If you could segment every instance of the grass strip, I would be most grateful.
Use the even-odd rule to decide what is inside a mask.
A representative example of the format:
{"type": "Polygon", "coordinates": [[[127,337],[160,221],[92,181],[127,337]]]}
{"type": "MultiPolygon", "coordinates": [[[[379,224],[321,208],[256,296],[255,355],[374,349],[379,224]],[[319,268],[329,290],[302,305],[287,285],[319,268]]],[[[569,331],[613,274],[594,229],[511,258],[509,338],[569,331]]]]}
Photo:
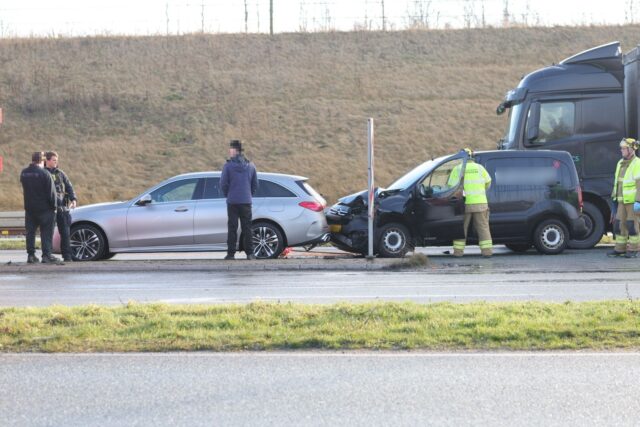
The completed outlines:
{"type": "Polygon", "coordinates": [[[575,303],[477,303],[463,304],[441,303],[425,305],[410,303],[385,303],[317,305],[266,303],[238,305],[185,306],[131,303],[116,307],[91,305],[79,307],[52,306],[45,308],[0,308],[0,352],[119,352],[284,350],[309,349],[342,350],[364,349],[441,350],[513,350],[610,349],[640,348],[640,301],[616,301],[575,303]]]}

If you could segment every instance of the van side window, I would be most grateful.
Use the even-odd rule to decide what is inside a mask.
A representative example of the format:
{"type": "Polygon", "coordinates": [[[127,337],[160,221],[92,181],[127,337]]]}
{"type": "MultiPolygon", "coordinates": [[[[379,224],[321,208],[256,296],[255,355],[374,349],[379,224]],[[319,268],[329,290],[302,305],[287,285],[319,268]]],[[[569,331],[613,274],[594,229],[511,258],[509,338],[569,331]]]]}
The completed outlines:
{"type": "Polygon", "coordinates": [[[559,160],[551,158],[526,158],[509,158],[491,159],[487,161],[486,166],[487,170],[494,180],[490,191],[495,189],[508,190],[517,186],[519,190],[541,188],[546,189],[551,186],[563,186],[569,188],[573,187],[570,171],[567,165],[559,160]]]}
{"type": "Polygon", "coordinates": [[[541,103],[540,108],[539,132],[538,138],[531,142],[539,144],[559,140],[570,136],[574,134],[575,122],[575,102],[549,102],[541,103]]]}

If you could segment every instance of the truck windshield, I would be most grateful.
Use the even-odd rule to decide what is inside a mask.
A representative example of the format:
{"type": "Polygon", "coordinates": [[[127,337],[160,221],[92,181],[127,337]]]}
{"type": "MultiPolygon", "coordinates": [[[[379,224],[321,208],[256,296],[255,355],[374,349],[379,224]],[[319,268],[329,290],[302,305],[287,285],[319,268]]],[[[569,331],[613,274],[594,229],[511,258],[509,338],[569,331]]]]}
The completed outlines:
{"type": "Polygon", "coordinates": [[[509,114],[509,118],[504,138],[503,148],[510,149],[517,148],[516,137],[518,126],[518,119],[519,119],[522,107],[522,104],[517,104],[510,108],[509,114]]]}
{"type": "Polygon", "coordinates": [[[423,163],[412,170],[391,184],[386,190],[403,190],[414,184],[421,178],[429,172],[444,159],[450,156],[444,156],[423,163]]]}

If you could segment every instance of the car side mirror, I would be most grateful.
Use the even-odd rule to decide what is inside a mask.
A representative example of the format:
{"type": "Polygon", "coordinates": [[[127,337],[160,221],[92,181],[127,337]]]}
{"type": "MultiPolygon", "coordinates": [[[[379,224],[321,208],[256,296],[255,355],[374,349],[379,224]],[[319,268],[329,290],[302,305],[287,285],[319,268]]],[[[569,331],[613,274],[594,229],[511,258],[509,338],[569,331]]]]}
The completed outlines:
{"type": "Polygon", "coordinates": [[[136,203],[136,205],[141,206],[145,206],[148,204],[152,203],[152,199],[150,194],[144,194],[136,203]]]}
{"type": "Polygon", "coordinates": [[[540,103],[536,102],[532,103],[530,109],[526,127],[526,135],[527,141],[531,143],[537,139],[539,135],[540,109],[540,103]]]}

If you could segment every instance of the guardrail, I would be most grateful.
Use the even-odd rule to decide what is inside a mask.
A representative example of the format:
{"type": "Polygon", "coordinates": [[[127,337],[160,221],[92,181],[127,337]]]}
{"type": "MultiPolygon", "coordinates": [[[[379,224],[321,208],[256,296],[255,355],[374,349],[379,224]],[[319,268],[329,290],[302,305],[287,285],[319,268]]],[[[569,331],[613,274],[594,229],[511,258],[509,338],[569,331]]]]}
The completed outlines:
{"type": "Polygon", "coordinates": [[[11,212],[0,212],[0,237],[3,237],[19,235],[25,235],[24,218],[24,211],[13,211],[11,212]]]}

